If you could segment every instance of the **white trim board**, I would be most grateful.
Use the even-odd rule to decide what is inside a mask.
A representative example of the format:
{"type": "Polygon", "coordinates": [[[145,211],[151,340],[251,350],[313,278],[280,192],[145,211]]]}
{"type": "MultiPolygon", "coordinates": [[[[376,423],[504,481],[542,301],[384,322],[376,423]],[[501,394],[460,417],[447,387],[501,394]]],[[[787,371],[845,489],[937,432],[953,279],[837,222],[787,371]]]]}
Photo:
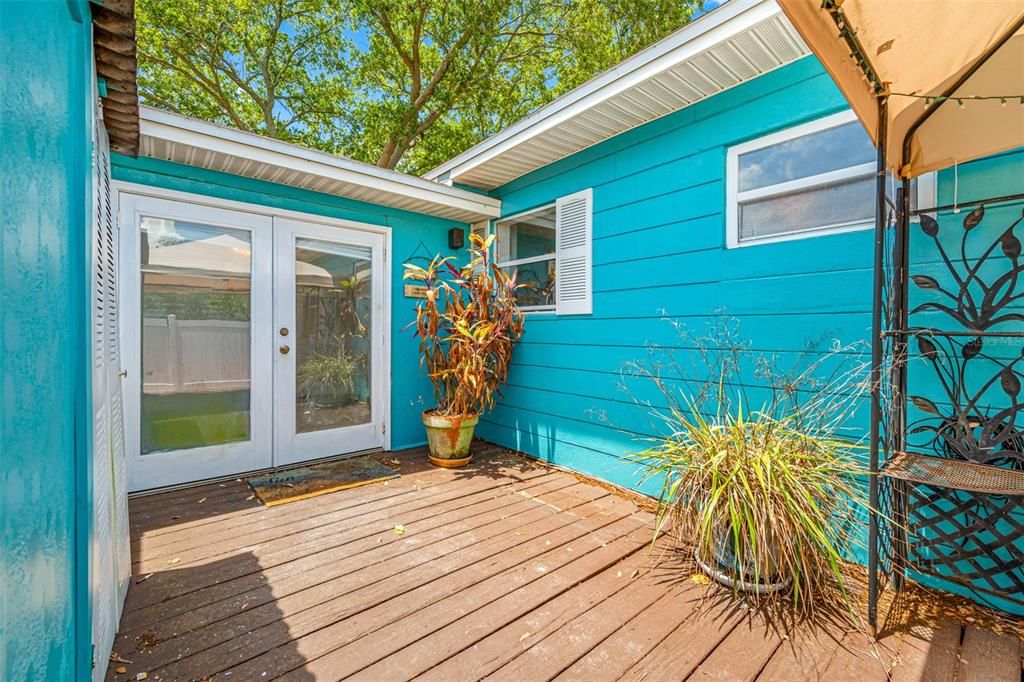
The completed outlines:
{"type": "MultiPolygon", "coordinates": [[[[476,168],[479,187],[495,187],[556,160],[545,160],[534,164],[516,162],[519,168],[501,167],[501,157],[509,155],[515,148],[584,116],[589,112],[613,99],[625,96],[627,105],[636,103],[637,98],[630,99],[631,93],[643,98],[658,99],[654,92],[639,92],[641,88],[691,59],[710,59],[714,64],[709,69],[729,71],[719,58],[705,54],[749,32],[749,39],[765,48],[775,61],[773,67],[755,66],[734,46],[730,46],[730,54],[754,74],[746,76],[732,76],[736,82],[717,82],[706,74],[702,78],[718,86],[706,93],[678,76],[673,76],[674,87],[694,91],[688,101],[670,104],[660,115],[682,108],[693,102],[718,93],[806,55],[809,51],[784,16],[775,0],[730,0],[655,44],[622,62],[456,157],[425,173],[423,177],[449,183],[470,180],[469,176],[476,168]],[[770,46],[754,34],[771,21],[780,22],[775,28],[783,46],[770,46]],[[479,168],[489,164],[492,169],[479,168]]],[[[650,115],[637,123],[623,120],[614,128],[586,134],[587,141],[559,157],[563,157],[658,117],[650,115]]],[[[619,110],[619,119],[626,119],[634,113],[619,110]]],[[[553,134],[542,138],[555,145],[557,136],[553,134]]]]}
{"type": "Polygon", "coordinates": [[[494,198],[262,136],[143,106],[140,110],[141,155],[327,193],[395,208],[469,222],[500,216],[501,201],[494,198]]]}
{"type": "MultiPolygon", "coordinates": [[[[853,178],[861,178],[874,175],[876,166],[874,161],[741,192],[738,187],[739,180],[738,163],[741,155],[859,120],[854,112],[849,109],[780,130],[728,147],[726,157],[725,190],[725,224],[727,249],[742,248],[785,241],[864,230],[874,228],[875,218],[777,233],[766,236],[739,240],[739,204],[743,201],[752,201],[769,196],[780,196],[809,187],[820,187],[853,178]]],[[[935,206],[936,190],[936,174],[921,175],[916,181],[917,206],[935,206]]]]}

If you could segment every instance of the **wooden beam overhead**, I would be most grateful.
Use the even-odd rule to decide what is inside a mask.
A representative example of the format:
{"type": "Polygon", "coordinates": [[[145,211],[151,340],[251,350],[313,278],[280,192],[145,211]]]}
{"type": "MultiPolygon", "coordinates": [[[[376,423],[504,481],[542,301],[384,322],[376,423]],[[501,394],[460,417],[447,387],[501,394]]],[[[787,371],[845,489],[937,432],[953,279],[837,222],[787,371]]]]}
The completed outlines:
{"type": "Polygon", "coordinates": [[[137,72],[137,61],[134,53],[127,55],[117,51],[112,50],[98,44],[94,45],[95,55],[98,63],[110,64],[122,70],[133,74],[137,72]]]}
{"type": "Polygon", "coordinates": [[[111,13],[116,14],[134,21],[134,0],[90,0],[94,8],[101,8],[111,13]]]}
{"type": "Polygon", "coordinates": [[[93,23],[108,32],[117,35],[125,36],[134,39],[135,33],[135,28],[134,19],[129,19],[116,14],[112,14],[101,8],[98,8],[93,10],[93,23]]]}
{"type": "Polygon", "coordinates": [[[105,80],[106,86],[101,101],[104,123],[109,138],[111,151],[137,156],[139,144],[139,115],[137,85],[137,54],[136,50],[134,0],[94,0],[92,6],[94,55],[97,75],[105,80]]]}
{"type": "Polygon", "coordinates": [[[108,89],[108,94],[104,102],[114,102],[133,111],[137,109],[138,104],[137,97],[135,92],[126,92],[119,89],[108,89]]]}
{"type": "Polygon", "coordinates": [[[136,45],[133,38],[128,37],[112,33],[94,24],[94,45],[100,46],[126,56],[135,55],[136,51],[136,45]]]}

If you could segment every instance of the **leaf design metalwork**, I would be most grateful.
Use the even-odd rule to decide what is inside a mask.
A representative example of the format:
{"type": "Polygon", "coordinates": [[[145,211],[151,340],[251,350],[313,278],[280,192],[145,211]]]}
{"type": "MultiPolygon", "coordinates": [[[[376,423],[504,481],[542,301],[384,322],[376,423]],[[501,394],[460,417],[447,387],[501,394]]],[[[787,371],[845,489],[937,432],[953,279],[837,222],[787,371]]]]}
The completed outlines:
{"type": "Polygon", "coordinates": [[[941,241],[938,222],[930,216],[920,215],[921,230],[932,242],[945,272],[940,279],[930,275],[914,274],[909,277],[917,288],[938,295],[938,300],[927,300],[911,310],[911,314],[928,311],[942,313],[964,328],[985,331],[1003,323],[1024,321],[1024,313],[1017,311],[1024,301],[1024,292],[1018,292],[1018,284],[1024,272],[1024,265],[1020,261],[1022,242],[1015,232],[1024,219],[1024,214],[1017,218],[975,258],[968,256],[968,240],[972,232],[981,233],[985,230],[976,230],[986,218],[985,204],[981,204],[964,218],[959,254],[950,254],[941,241]],[[999,275],[988,275],[1001,256],[1009,260],[1009,267],[998,268],[999,275]]]}
{"type": "Polygon", "coordinates": [[[917,338],[918,346],[934,381],[929,383],[935,392],[927,397],[917,394],[908,397],[917,412],[907,427],[908,446],[917,451],[929,451],[937,456],[960,459],[980,464],[1024,469],[1024,404],[1020,400],[1024,356],[1017,354],[1009,359],[996,357],[984,351],[980,338],[960,339],[919,329],[917,338]]]}

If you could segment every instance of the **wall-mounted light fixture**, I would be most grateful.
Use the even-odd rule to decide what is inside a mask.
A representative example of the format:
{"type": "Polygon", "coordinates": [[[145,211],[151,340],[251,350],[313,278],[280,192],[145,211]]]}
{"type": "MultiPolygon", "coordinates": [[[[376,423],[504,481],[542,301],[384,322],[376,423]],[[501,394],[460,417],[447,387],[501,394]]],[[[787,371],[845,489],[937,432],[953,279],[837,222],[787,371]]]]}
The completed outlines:
{"type": "Polygon", "coordinates": [[[465,233],[463,229],[458,227],[453,227],[448,232],[448,245],[450,249],[456,250],[464,248],[465,244],[465,233]]]}

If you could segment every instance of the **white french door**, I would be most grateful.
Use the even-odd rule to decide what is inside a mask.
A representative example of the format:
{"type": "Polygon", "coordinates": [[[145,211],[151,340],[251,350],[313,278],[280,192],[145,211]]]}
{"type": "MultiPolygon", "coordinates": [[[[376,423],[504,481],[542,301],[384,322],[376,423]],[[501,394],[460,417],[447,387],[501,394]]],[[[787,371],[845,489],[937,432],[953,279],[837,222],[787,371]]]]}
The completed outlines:
{"type": "Polygon", "coordinates": [[[274,313],[276,334],[274,411],[275,415],[275,466],[337,454],[371,449],[382,445],[383,382],[384,338],[384,235],[343,229],[288,219],[275,219],[275,284],[274,313]]]}
{"type": "Polygon", "coordinates": [[[121,194],[120,210],[127,262],[122,261],[126,295],[122,300],[127,377],[125,382],[126,442],[129,452],[129,486],[131,491],[184,483],[272,466],[272,358],[268,351],[272,340],[272,221],[271,217],[159,198],[121,194]]]}
{"type": "Polygon", "coordinates": [[[312,223],[183,200],[123,193],[120,197],[123,255],[123,345],[126,359],[125,414],[130,490],[135,491],[242,473],[378,447],[383,444],[386,277],[383,234],[312,223]]]}

